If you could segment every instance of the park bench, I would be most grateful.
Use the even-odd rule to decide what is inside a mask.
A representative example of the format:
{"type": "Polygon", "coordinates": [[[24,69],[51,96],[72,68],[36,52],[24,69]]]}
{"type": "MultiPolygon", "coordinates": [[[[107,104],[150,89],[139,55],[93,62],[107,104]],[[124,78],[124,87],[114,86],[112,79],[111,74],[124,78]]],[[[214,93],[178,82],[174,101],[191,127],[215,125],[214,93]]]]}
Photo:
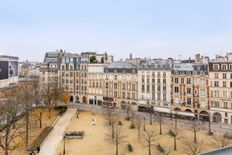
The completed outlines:
{"type": "Polygon", "coordinates": [[[45,139],[53,128],[54,127],[46,127],[32,143],[28,150],[27,151],[29,155],[33,155],[40,152],[40,148],[45,139]]]}

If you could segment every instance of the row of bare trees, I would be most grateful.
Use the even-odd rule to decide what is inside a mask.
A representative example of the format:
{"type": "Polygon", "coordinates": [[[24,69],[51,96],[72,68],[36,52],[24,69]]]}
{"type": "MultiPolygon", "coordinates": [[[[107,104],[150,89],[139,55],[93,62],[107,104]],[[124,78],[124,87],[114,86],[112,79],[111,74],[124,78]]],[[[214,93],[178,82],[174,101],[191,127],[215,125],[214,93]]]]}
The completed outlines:
{"type": "MultiPolygon", "coordinates": [[[[189,155],[195,155],[199,154],[202,150],[203,146],[203,141],[199,135],[198,137],[198,132],[203,128],[203,124],[196,119],[189,120],[190,126],[192,133],[192,139],[186,138],[182,131],[182,128],[178,127],[178,116],[173,113],[174,120],[173,118],[174,124],[169,127],[170,129],[168,134],[173,138],[173,148],[164,147],[165,151],[160,154],[168,155],[172,151],[177,151],[178,147],[177,143],[180,143],[180,146],[184,148],[185,153],[189,155]]],[[[149,122],[152,126],[153,119],[153,115],[156,115],[158,119],[159,127],[158,129],[146,129],[146,118],[141,119],[139,115],[137,115],[132,109],[129,105],[125,108],[126,113],[125,117],[127,121],[131,121],[130,129],[133,124],[138,131],[138,140],[142,142],[142,144],[146,147],[148,151],[148,155],[152,154],[151,148],[155,145],[157,145],[159,138],[163,135],[162,126],[162,120],[163,116],[161,113],[157,113],[149,112],[149,122]],[[141,127],[143,126],[143,132],[141,132],[141,127]],[[142,124],[143,121],[143,125],[142,124]]],[[[106,134],[106,141],[115,145],[116,155],[120,154],[119,153],[119,145],[127,141],[128,135],[126,132],[126,128],[121,127],[122,123],[118,114],[111,108],[107,108],[107,118],[109,126],[111,127],[110,132],[106,134]]],[[[215,147],[224,147],[229,145],[229,140],[222,135],[214,135],[212,138],[215,147]]]]}
{"type": "MultiPolygon", "coordinates": [[[[17,148],[20,138],[24,139],[25,145],[25,150],[28,150],[29,138],[29,132],[31,124],[30,119],[31,113],[36,109],[48,109],[49,113],[49,120],[51,117],[50,113],[52,108],[60,102],[67,103],[69,99],[68,94],[64,92],[64,91],[57,83],[52,81],[48,83],[45,87],[41,87],[38,79],[34,79],[27,83],[21,84],[16,88],[8,90],[4,92],[5,102],[2,104],[0,104],[0,147],[4,152],[5,155],[9,155],[9,151],[12,151],[17,148]],[[24,118],[23,125],[20,121],[22,122],[22,118],[24,118]]],[[[40,110],[39,117],[39,127],[42,128],[42,114],[43,110],[40,110]]]]}

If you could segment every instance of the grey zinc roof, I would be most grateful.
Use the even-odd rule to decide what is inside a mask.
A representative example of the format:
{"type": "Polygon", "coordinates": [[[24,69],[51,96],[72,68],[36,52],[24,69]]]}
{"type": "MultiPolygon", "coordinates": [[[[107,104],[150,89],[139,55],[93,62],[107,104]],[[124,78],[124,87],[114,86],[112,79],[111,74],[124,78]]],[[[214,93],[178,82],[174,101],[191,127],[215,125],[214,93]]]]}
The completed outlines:
{"type": "Polygon", "coordinates": [[[110,69],[110,68],[125,69],[131,69],[136,68],[136,66],[132,64],[125,61],[116,61],[111,63],[106,67],[110,69]]]}
{"type": "Polygon", "coordinates": [[[181,70],[190,71],[194,71],[193,64],[191,63],[174,63],[174,70],[178,70],[183,71],[181,70]]]}
{"type": "Polygon", "coordinates": [[[230,146],[228,147],[226,147],[219,149],[204,153],[198,154],[199,155],[232,155],[232,147],[230,146]]]}

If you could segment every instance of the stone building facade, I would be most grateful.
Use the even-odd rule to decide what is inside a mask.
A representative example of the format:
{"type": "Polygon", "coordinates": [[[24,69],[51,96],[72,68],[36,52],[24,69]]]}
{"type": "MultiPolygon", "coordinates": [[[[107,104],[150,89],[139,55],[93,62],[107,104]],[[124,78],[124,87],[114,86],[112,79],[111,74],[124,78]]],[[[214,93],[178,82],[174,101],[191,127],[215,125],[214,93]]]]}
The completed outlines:
{"type": "Polygon", "coordinates": [[[145,59],[141,60],[140,65],[138,69],[138,95],[139,103],[142,104],[151,104],[155,106],[160,107],[169,108],[171,100],[171,76],[172,60],[170,59],[165,60],[159,59],[145,59]]]}
{"type": "Polygon", "coordinates": [[[172,95],[171,99],[172,103],[171,109],[174,110],[180,111],[191,112],[196,114],[209,115],[209,102],[208,98],[209,94],[208,81],[208,65],[203,63],[175,63],[173,64],[172,75],[172,83],[171,87],[172,91],[171,95],[172,95]]]}
{"type": "Polygon", "coordinates": [[[211,118],[213,122],[216,122],[228,124],[232,124],[232,57],[231,59],[232,55],[231,53],[229,58],[229,56],[225,57],[218,57],[217,56],[215,60],[209,62],[209,80],[210,98],[209,96],[210,104],[210,108],[211,118]]]}

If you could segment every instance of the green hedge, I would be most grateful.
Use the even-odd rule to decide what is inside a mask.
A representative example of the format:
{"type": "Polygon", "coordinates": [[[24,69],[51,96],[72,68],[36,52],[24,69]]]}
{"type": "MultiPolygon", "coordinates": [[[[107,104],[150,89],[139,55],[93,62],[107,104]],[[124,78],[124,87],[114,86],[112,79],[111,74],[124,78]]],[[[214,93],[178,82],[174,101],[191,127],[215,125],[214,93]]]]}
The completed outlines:
{"type": "Polygon", "coordinates": [[[59,106],[55,107],[55,110],[59,111],[59,114],[62,116],[67,110],[67,106],[59,106]]]}
{"type": "Polygon", "coordinates": [[[127,147],[129,152],[133,152],[133,148],[131,144],[128,144],[127,147]]]}
{"type": "Polygon", "coordinates": [[[157,148],[159,151],[159,152],[164,153],[165,153],[165,149],[159,144],[158,143],[157,148]]]}

